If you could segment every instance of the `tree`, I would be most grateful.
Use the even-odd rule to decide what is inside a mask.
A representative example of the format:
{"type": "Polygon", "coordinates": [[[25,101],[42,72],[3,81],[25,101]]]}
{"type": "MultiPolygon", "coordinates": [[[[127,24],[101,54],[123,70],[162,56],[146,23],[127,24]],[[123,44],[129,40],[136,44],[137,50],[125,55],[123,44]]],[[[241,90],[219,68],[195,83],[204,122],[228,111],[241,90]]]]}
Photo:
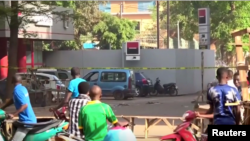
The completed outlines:
{"type": "MultiPolygon", "coordinates": [[[[223,46],[227,46],[229,51],[231,47],[227,44],[233,40],[230,34],[233,30],[242,29],[250,26],[248,12],[249,7],[250,9],[250,3],[243,1],[184,1],[171,1],[170,4],[171,18],[170,16],[171,24],[174,24],[180,21],[180,33],[182,38],[189,40],[193,38],[193,35],[198,33],[198,8],[210,7],[211,27],[211,41],[215,42],[218,45],[223,46]]],[[[162,24],[166,24],[167,14],[167,9],[163,9],[165,10],[161,13],[162,24]]],[[[166,2],[162,2],[162,6],[166,8],[166,2]]],[[[248,48],[243,47],[246,52],[248,48]]]]}
{"type": "Polygon", "coordinates": [[[135,30],[136,24],[135,22],[127,20],[128,19],[121,19],[115,16],[105,13],[103,13],[102,17],[99,23],[94,27],[93,31],[93,35],[96,36],[99,42],[99,47],[102,49],[109,49],[111,45],[112,50],[113,49],[121,49],[122,45],[122,43],[134,39],[136,32],[135,30]]]}
{"type": "Polygon", "coordinates": [[[31,18],[31,17],[39,15],[46,16],[51,19],[49,12],[60,17],[69,12],[67,11],[62,11],[59,13],[60,12],[52,11],[56,8],[53,6],[44,5],[38,2],[30,1],[11,1],[10,4],[12,6],[8,6],[8,2],[2,1],[0,3],[0,20],[4,22],[7,21],[10,31],[10,36],[9,43],[10,41],[8,52],[8,65],[9,63],[7,82],[7,94],[5,98],[3,99],[7,101],[7,102],[11,100],[12,96],[13,86],[11,83],[12,75],[13,77],[17,70],[10,67],[17,67],[17,59],[18,39],[18,35],[22,33],[24,37],[35,36],[36,36],[35,33],[30,34],[26,32],[26,29],[28,24],[38,22],[31,18]],[[22,16],[18,16],[18,12],[22,12],[22,16]]]}
{"type": "Polygon", "coordinates": [[[101,11],[99,11],[99,4],[105,4],[105,2],[93,1],[53,1],[49,2],[43,2],[47,4],[52,4],[65,7],[72,8],[73,8],[74,12],[74,21],[75,39],[72,41],[62,41],[60,48],[65,49],[77,50],[82,48],[83,43],[88,39],[89,39],[89,35],[88,34],[92,32],[93,28],[99,21],[101,17],[101,11]]]}

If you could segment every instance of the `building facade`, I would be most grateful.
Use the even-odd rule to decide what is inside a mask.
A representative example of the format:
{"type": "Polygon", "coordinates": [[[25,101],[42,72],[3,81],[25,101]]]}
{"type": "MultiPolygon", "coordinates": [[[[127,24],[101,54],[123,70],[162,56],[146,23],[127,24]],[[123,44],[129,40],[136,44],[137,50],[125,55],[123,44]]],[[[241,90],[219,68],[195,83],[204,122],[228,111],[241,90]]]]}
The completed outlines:
{"type": "Polygon", "coordinates": [[[153,21],[151,16],[153,7],[155,6],[155,1],[112,1],[110,2],[109,2],[104,5],[99,5],[99,9],[104,12],[111,13],[109,14],[120,16],[121,13],[122,18],[126,18],[138,22],[137,28],[135,29],[139,31],[137,32],[141,32],[146,30],[152,26],[153,21]]]}
{"type": "MultiPolygon", "coordinates": [[[[36,18],[33,20],[38,22],[26,25],[26,33],[33,34],[30,36],[24,36],[27,34],[23,34],[23,30],[19,30],[18,41],[18,47],[17,62],[19,67],[18,72],[27,72],[26,68],[38,67],[43,65],[43,57],[42,52],[43,46],[42,41],[66,40],[74,40],[74,30],[73,23],[68,18],[62,19],[55,15],[51,15],[52,19],[46,16],[35,16],[30,18],[36,18]]],[[[0,50],[0,66],[8,66],[8,51],[10,32],[9,26],[6,20],[0,23],[0,45],[1,43],[0,50]]],[[[0,67],[0,79],[7,77],[7,68],[0,67]]],[[[60,7],[56,7],[55,11],[68,11],[72,14],[73,10],[60,7]]],[[[23,14],[19,12],[18,16],[23,16],[23,14]]]]}

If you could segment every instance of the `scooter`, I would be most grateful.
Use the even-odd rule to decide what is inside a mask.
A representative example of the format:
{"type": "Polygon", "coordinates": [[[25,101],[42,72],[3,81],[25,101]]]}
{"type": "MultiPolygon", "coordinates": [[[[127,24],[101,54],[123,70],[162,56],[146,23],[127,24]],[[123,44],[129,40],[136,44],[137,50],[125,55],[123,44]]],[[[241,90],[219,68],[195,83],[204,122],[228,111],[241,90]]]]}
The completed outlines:
{"type": "Polygon", "coordinates": [[[56,119],[60,120],[64,120],[68,122],[69,122],[69,120],[66,115],[68,107],[60,107],[62,108],[57,109],[59,110],[53,111],[53,113],[56,119]]]}
{"type": "MultiPolygon", "coordinates": [[[[59,133],[56,137],[56,139],[60,140],[73,141],[84,141],[84,139],[83,138],[79,138],[72,135],[66,132],[61,132],[63,133],[59,133]]],[[[64,120],[68,122],[69,122],[69,120],[66,115],[68,107],[64,106],[65,107],[62,107],[55,111],[53,111],[53,113],[56,119],[60,120],[64,120]]],[[[67,127],[66,131],[68,129],[67,127]]]]}
{"type": "MultiPolygon", "coordinates": [[[[69,122],[69,120],[66,115],[67,109],[67,107],[61,107],[61,108],[55,111],[53,111],[53,113],[56,119],[65,120],[69,122]]],[[[61,139],[69,141],[84,141],[84,138],[79,138],[71,135],[66,132],[62,133],[59,133],[57,137],[58,139],[59,137],[59,141],[61,139]]],[[[110,130],[115,127],[111,124],[108,124],[108,130],[110,130]]],[[[127,124],[123,125],[123,127],[128,127],[129,125],[130,124],[127,124]]]]}
{"type": "MultiPolygon", "coordinates": [[[[199,139],[194,133],[194,132],[191,127],[191,124],[192,122],[196,117],[195,113],[192,111],[186,111],[183,116],[184,122],[177,126],[175,130],[174,129],[174,133],[164,136],[159,139],[162,141],[194,141],[199,141],[199,139]]],[[[201,134],[201,139],[200,141],[207,141],[207,134],[201,134]]]]}
{"type": "Polygon", "coordinates": [[[178,95],[178,88],[176,84],[177,83],[173,83],[163,84],[163,88],[160,83],[160,79],[158,78],[157,77],[154,85],[154,91],[151,93],[150,94],[151,96],[155,96],[159,94],[167,94],[174,95],[178,95]]]}
{"type": "MultiPolygon", "coordinates": [[[[27,134],[23,141],[45,141],[50,139],[58,134],[58,133],[63,132],[68,128],[69,123],[64,121],[65,120],[56,120],[50,119],[46,121],[39,121],[38,119],[38,123],[34,124],[22,123],[24,122],[17,121],[13,122],[13,126],[14,130],[12,131],[15,131],[15,128],[21,127],[25,127],[29,126],[30,130],[31,129],[27,134]]],[[[8,116],[4,111],[0,109],[0,120],[1,130],[0,137],[0,141],[7,141],[12,138],[12,136],[13,134],[11,129],[8,128],[10,128],[8,120],[7,121],[8,116]]]]}

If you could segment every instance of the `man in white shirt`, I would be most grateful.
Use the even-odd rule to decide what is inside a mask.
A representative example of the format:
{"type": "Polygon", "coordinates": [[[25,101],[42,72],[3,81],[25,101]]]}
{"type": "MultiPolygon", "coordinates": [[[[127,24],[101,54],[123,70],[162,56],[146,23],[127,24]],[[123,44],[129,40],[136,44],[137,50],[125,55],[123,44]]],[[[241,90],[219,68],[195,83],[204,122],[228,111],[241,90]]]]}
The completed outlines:
{"type": "Polygon", "coordinates": [[[232,70],[228,70],[228,79],[227,84],[232,87],[236,88],[237,90],[239,89],[235,86],[233,78],[234,75],[232,70]]]}

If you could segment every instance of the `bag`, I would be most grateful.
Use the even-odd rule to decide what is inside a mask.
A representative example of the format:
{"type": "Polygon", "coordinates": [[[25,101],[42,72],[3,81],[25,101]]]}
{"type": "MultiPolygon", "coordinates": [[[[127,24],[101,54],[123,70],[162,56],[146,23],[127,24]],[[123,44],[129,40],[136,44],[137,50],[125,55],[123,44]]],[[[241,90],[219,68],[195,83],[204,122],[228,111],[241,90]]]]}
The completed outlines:
{"type": "Polygon", "coordinates": [[[103,141],[136,141],[136,138],[134,134],[130,129],[122,127],[115,127],[111,128],[108,132],[108,133],[103,141]]]}

